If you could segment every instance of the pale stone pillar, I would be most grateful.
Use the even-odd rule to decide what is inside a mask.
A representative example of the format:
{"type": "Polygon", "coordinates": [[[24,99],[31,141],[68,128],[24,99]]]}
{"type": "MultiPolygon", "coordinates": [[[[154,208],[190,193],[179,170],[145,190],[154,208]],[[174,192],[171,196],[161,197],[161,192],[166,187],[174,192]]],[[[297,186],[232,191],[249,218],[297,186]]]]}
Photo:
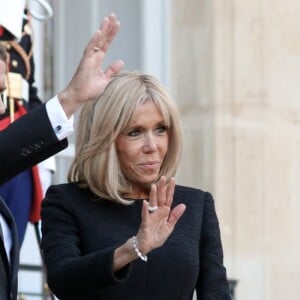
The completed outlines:
{"type": "Polygon", "coordinates": [[[177,0],[172,2],[171,27],[172,34],[171,45],[171,72],[172,93],[178,101],[184,125],[185,143],[184,155],[178,180],[182,183],[207,189],[214,194],[221,227],[226,265],[230,278],[238,279],[237,299],[250,300],[269,300],[298,299],[300,295],[300,109],[300,21],[300,2],[289,0],[285,1],[273,0],[230,1],[194,0],[177,0]]]}

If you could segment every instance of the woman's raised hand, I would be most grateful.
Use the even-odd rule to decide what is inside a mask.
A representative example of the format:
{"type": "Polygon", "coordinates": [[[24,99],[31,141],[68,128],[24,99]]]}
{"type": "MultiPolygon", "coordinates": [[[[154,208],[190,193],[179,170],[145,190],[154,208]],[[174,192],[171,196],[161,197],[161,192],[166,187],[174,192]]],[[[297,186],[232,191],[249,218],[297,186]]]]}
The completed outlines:
{"type": "Polygon", "coordinates": [[[151,187],[149,202],[145,200],[143,201],[142,216],[142,223],[136,236],[139,249],[143,254],[146,254],[152,250],[163,245],[172,232],[176,224],[185,211],[186,207],[184,204],[179,204],[171,210],[175,186],[175,179],[171,178],[169,182],[167,182],[165,176],[162,176],[158,184],[153,184],[151,187]]]}

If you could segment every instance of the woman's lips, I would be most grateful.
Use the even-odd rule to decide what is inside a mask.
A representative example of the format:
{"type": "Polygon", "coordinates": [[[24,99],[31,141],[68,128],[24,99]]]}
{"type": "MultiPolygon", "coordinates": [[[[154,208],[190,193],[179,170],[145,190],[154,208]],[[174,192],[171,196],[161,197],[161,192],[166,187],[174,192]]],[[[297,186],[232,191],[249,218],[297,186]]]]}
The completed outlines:
{"type": "Polygon", "coordinates": [[[150,161],[148,162],[147,162],[140,164],[141,167],[148,170],[153,170],[158,168],[159,166],[160,168],[160,162],[156,161],[150,161]]]}

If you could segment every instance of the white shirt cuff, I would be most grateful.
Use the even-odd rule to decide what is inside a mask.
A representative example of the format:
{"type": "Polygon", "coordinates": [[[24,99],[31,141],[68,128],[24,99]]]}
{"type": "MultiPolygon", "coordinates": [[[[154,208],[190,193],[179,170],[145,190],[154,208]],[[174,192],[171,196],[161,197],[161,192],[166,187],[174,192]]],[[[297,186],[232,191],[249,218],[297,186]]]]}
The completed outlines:
{"type": "Polygon", "coordinates": [[[71,134],[74,130],[74,119],[73,115],[69,120],[67,117],[59,101],[57,96],[55,96],[46,103],[46,110],[51,124],[56,135],[59,140],[62,140],[71,134]]]}

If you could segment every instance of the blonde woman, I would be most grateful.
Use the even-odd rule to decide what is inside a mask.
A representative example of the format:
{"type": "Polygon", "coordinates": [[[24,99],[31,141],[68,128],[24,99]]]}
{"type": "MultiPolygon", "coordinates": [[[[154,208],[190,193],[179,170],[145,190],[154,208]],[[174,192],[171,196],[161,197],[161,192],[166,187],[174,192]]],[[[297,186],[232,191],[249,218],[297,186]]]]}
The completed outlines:
{"type": "Polygon", "coordinates": [[[69,172],[69,183],[53,186],[49,189],[42,206],[42,247],[48,272],[48,284],[59,299],[192,299],[195,289],[199,299],[230,299],[228,284],[225,271],[218,222],[211,194],[197,189],[176,185],[174,177],[181,153],[182,141],[180,121],[177,111],[167,91],[154,77],[136,72],[124,72],[113,77],[101,96],[93,102],[87,103],[82,109],[78,124],[75,156],[69,172]]]}

